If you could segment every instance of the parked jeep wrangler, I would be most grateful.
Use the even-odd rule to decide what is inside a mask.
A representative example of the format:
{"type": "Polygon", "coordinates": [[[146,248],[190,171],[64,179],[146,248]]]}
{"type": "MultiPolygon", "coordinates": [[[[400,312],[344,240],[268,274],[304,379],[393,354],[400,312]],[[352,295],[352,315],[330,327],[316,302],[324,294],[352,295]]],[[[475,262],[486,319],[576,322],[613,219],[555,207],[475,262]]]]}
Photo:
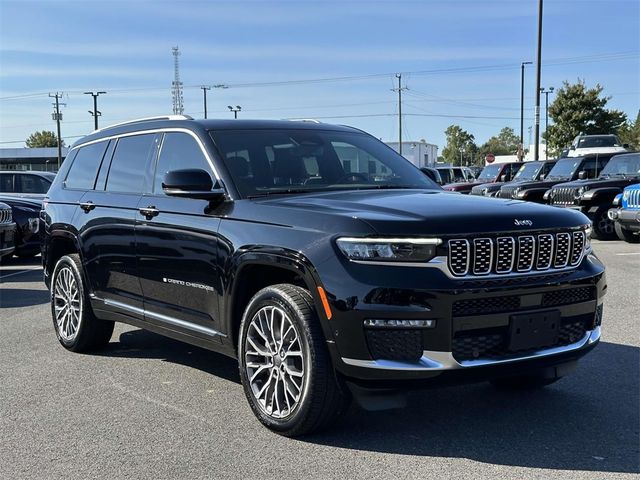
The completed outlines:
{"type": "Polygon", "coordinates": [[[447,184],[442,187],[448,191],[453,191],[465,194],[469,194],[472,190],[473,187],[484,184],[489,183],[503,182],[512,180],[515,175],[522,165],[522,162],[510,162],[508,163],[495,163],[485,166],[476,179],[471,179],[467,181],[447,184]]]}
{"type": "Polygon", "coordinates": [[[527,162],[522,163],[521,166],[511,181],[507,181],[507,176],[503,175],[499,182],[487,183],[474,186],[471,191],[470,195],[479,195],[491,197],[495,197],[502,187],[506,185],[517,184],[524,182],[537,181],[544,179],[546,175],[550,172],[556,162],[554,159],[549,161],[527,162]]]}
{"type": "Polygon", "coordinates": [[[585,178],[586,174],[582,173],[579,180],[567,183],[556,184],[546,193],[547,201],[550,205],[575,209],[580,211],[589,217],[593,224],[593,237],[600,239],[611,239],[616,238],[614,223],[607,214],[615,196],[623,190],[628,185],[640,182],[640,153],[627,153],[613,156],[597,178],[589,180],[585,178]]]}
{"type": "Polygon", "coordinates": [[[550,188],[557,184],[577,180],[581,172],[585,178],[596,178],[609,160],[615,154],[595,154],[583,157],[567,158],[560,158],[545,178],[538,181],[522,182],[518,184],[511,183],[502,186],[496,197],[501,198],[509,198],[539,203],[546,203],[544,195],[550,188]]]}
{"type": "Polygon", "coordinates": [[[609,210],[608,215],[611,220],[615,222],[614,225],[615,231],[619,239],[631,243],[640,243],[640,183],[628,186],[624,189],[623,193],[616,195],[613,204],[613,208],[609,210]]]}
{"type": "Polygon", "coordinates": [[[174,116],[126,123],[96,131],[73,145],[45,200],[43,261],[55,335],[64,348],[78,353],[99,349],[108,343],[117,320],[239,359],[240,378],[250,407],[264,425],[284,435],[299,435],[321,429],[346,410],[352,395],[367,408],[399,406],[406,390],[434,384],[488,380],[501,387],[530,388],[551,384],[572,370],[576,361],[598,344],[606,287],[605,268],[590,249],[589,219],[579,212],[541,205],[464,196],[445,192],[403,157],[372,136],[354,128],[307,122],[235,120],[198,120],[174,116]]]}

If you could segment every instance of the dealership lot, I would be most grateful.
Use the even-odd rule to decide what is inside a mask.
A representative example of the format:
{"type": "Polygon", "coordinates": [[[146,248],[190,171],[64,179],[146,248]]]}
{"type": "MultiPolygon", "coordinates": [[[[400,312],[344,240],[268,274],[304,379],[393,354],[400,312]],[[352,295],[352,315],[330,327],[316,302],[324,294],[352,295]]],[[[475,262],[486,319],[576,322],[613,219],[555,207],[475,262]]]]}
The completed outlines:
{"type": "Polygon", "coordinates": [[[108,349],[93,356],[67,353],[55,339],[39,260],[10,260],[0,265],[0,301],[2,384],[0,391],[0,478],[248,478],[263,477],[324,478],[628,478],[639,471],[640,333],[638,322],[640,307],[640,246],[619,242],[593,242],[596,252],[608,267],[609,292],[605,302],[604,333],[600,347],[583,359],[575,374],[540,392],[500,393],[486,383],[412,393],[407,409],[373,413],[354,408],[334,429],[311,437],[293,440],[280,437],[264,429],[252,415],[239,383],[236,362],[225,357],[124,325],[117,325],[108,349]]]}

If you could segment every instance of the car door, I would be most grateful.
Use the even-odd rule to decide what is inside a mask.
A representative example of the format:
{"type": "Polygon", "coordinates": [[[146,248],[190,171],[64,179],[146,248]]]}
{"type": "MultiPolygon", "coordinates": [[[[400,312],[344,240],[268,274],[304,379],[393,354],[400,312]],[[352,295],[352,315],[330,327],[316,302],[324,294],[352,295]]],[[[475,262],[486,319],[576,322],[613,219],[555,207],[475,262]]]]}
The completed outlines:
{"type": "Polygon", "coordinates": [[[149,192],[141,197],[138,206],[136,232],[136,248],[139,275],[144,297],[146,319],[194,335],[219,339],[220,326],[218,308],[221,291],[220,273],[217,266],[217,235],[220,219],[208,211],[209,204],[206,200],[172,197],[166,196],[162,190],[162,182],[167,172],[179,169],[203,169],[215,178],[211,163],[203,146],[197,138],[186,132],[166,132],[162,141],[153,184],[149,192]]]}
{"type": "MultiPolygon", "coordinates": [[[[150,168],[155,157],[160,136],[156,134],[128,135],[110,142],[105,154],[94,188],[87,190],[80,201],[80,211],[76,216],[86,269],[91,283],[93,292],[99,300],[103,301],[106,307],[122,313],[141,313],[143,306],[142,292],[138,276],[135,252],[135,225],[139,200],[150,181],[150,168]]],[[[76,157],[74,164],[79,161],[81,150],[76,157]]]]}

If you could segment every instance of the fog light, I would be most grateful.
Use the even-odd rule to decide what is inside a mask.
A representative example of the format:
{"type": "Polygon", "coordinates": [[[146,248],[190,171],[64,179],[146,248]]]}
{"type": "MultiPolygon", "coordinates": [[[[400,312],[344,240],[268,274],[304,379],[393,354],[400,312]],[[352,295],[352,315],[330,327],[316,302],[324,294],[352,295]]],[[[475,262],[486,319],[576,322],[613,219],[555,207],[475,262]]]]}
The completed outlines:
{"type": "Polygon", "coordinates": [[[391,319],[364,319],[364,327],[383,328],[435,328],[435,320],[413,320],[391,319]]]}

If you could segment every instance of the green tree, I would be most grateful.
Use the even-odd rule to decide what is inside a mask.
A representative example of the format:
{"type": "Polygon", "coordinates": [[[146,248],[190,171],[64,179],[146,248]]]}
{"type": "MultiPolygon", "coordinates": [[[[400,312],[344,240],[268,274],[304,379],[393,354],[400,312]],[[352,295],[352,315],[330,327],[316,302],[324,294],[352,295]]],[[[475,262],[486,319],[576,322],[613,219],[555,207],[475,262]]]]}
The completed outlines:
{"type": "Polygon", "coordinates": [[[513,155],[517,153],[519,144],[519,138],[515,133],[513,129],[509,127],[505,127],[500,130],[498,135],[490,137],[483,145],[479,147],[478,153],[483,159],[487,153],[492,153],[495,155],[513,155]]]}
{"type": "Polygon", "coordinates": [[[571,141],[578,135],[617,133],[627,120],[626,116],[622,111],[605,108],[610,97],[601,96],[603,87],[598,84],[593,88],[587,88],[581,79],[575,84],[569,84],[566,80],[557,92],[556,97],[549,107],[549,116],[553,121],[553,125],[549,126],[548,131],[544,133],[543,137],[547,142],[550,153],[557,154],[564,148],[570,145],[571,141]]]}
{"type": "MultiPolygon", "coordinates": [[[[25,143],[28,148],[33,148],[58,147],[57,137],[55,133],[50,131],[43,130],[32,133],[27,139],[25,143]]],[[[60,146],[64,146],[64,141],[62,141],[60,146]]]]}
{"type": "Polygon", "coordinates": [[[477,148],[474,136],[456,125],[450,125],[445,131],[446,139],[447,143],[442,152],[442,156],[444,161],[453,165],[457,165],[466,164],[470,160],[477,157],[477,148]]]}
{"type": "Polygon", "coordinates": [[[635,121],[628,121],[622,126],[618,132],[619,137],[624,144],[628,144],[632,149],[636,150],[640,150],[640,110],[636,117],[635,121]]]}

